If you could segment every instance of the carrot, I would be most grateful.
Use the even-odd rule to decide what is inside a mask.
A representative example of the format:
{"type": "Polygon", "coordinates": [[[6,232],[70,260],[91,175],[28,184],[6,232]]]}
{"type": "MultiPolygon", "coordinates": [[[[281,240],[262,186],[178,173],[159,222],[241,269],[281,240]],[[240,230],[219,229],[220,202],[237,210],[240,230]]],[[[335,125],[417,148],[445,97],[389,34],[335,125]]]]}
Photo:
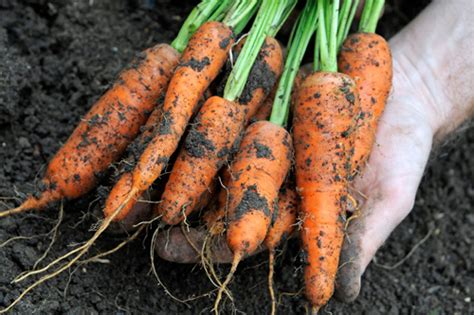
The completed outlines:
{"type": "Polygon", "coordinates": [[[348,75],[337,73],[336,41],[339,1],[333,1],[330,7],[324,2],[318,3],[318,55],[322,63],[314,62],[320,71],[306,77],[299,90],[294,114],[293,125],[296,160],[296,172],[297,190],[301,196],[300,215],[302,222],[301,238],[306,260],[304,271],[307,299],[311,302],[313,314],[327,303],[333,293],[334,285],[343,238],[344,207],[347,196],[347,179],[349,175],[351,153],[354,143],[353,138],[356,118],[359,108],[359,99],[355,82],[348,75]],[[326,27],[327,20],[329,25],[327,32],[326,27]]]}
{"type": "MultiPolygon", "coordinates": [[[[241,135],[246,119],[249,115],[249,111],[259,107],[267,93],[267,88],[262,82],[266,78],[272,85],[281,72],[282,64],[282,54],[279,44],[272,37],[267,37],[263,46],[249,74],[249,80],[242,93],[249,102],[242,103],[244,97],[240,97],[238,102],[219,97],[214,97],[208,100],[193,123],[184,145],[179,154],[177,161],[174,166],[162,197],[162,202],[154,207],[156,216],[162,215],[163,223],[174,225],[180,222],[193,211],[200,198],[206,191],[222,166],[238,144],[238,139],[241,135]],[[261,69],[266,69],[265,73],[261,69]]],[[[246,58],[245,51],[240,57],[246,58]]]]}
{"type": "Polygon", "coordinates": [[[116,221],[124,218],[127,213],[129,201],[141,195],[160,175],[177,146],[191,116],[199,100],[224,63],[233,40],[233,35],[230,28],[219,22],[207,22],[201,26],[191,38],[181,58],[180,64],[171,79],[164,103],[162,116],[156,133],[142,153],[131,175],[130,182],[125,178],[119,180],[112,190],[106,204],[104,211],[106,216],[113,216],[116,221]]]}
{"type": "Polygon", "coordinates": [[[283,187],[280,191],[277,211],[273,214],[274,218],[263,244],[269,249],[269,263],[268,286],[272,304],[271,314],[276,314],[276,303],[275,294],[273,288],[274,260],[275,262],[275,250],[280,243],[285,241],[293,232],[295,228],[297,215],[297,195],[295,191],[289,187],[283,187]]]}
{"type": "MultiPolygon", "coordinates": [[[[392,77],[392,59],[389,45],[384,38],[374,33],[376,23],[367,21],[368,17],[361,20],[361,25],[358,33],[353,34],[347,37],[342,46],[339,56],[338,64],[340,71],[350,76],[355,80],[360,98],[360,102],[361,110],[355,134],[354,154],[351,162],[353,171],[351,175],[360,174],[370,154],[375,141],[375,136],[378,122],[382,114],[391,89],[392,77]]],[[[376,22],[383,6],[383,1],[377,1],[371,7],[369,0],[364,8],[365,15],[370,14],[376,22]],[[371,8],[373,12],[367,13],[371,8]]]]}
{"type": "MultiPolygon", "coordinates": [[[[291,138],[288,132],[283,128],[270,122],[261,121],[253,124],[248,127],[244,136],[237,156],[231,167],[234,174],[238,174],[238,179],[231,182],[227,188],[230,196],[228,209],[229,223],[227,234],[227,242],[234,255],[231,269],[224,282],[220,286],[213,310],[217,315],[222,294],[231,280],[241,259],[246,255],[253,253],[263,241],[269,226],[273,207],[276,206],[278,191],[287,173],[291,163],[291,138]]],[[[248,73],[251,68],[247,67],[238,68],[239,64],[248,62],[243,56],[248,50],[255,54],[255,50],[260,48],[265,39],[265,34],[273,28],[278,30],[296,4],[296,0],[274,2],[269,0],[264,0],[260,8],[253,26],[250,32],[234,70],[230,75],[224,91],[225,98],[230,99],[242,98],[243,87],[236,84],[242,77],[239,72],[248,73]]],[[[255,56],[251,60],[255,60],[255,56]]]]}
{"type": "Polygon", "coordinates": [[[201,197],[205,195],[215,176],[225,161],[234,144],[235,140],[240,135],[241,125],[245,115],[244,110],[238,104],[216,96],[208,99],[193,123],[189,133],[174,165],[160,203],[155,206],[155,215],[162,215],[162,222],[172,225],[179,223],[195,209],[201,197]]]}
{"type": "Polygon", "coordinates": [[[156,99],[165,91],[170,77],[178,62],[178,53],[171,46],[164,44],[159,44],[142,52],[129,67],[122,71],[114,85],[93,105],[91,109],[80,122],[67,141],[50,161],[41,184],[43,188],[38,197],[30,196],[19,207],[0,213],[0,217],[33,209],[42,209],[52,202],[65,198],[73,199],[85,194],[96,186],[98,176],[108,168],[110,164],[118,159],[132,140],[138,134],[140,126],[145,122],[149,114],[154,107],[156,99]]]}
{"type": "Polygon", "coordinates": [[[245,121],[249,121],[251,117],[253,117],[268,97],[281,74],[283,70],[283,52],[280,43],[271,36],[267,36],[264,43],[250,72],[244,89],[238,100],[238,103],[244,106],[246,112],[245,121]]]}

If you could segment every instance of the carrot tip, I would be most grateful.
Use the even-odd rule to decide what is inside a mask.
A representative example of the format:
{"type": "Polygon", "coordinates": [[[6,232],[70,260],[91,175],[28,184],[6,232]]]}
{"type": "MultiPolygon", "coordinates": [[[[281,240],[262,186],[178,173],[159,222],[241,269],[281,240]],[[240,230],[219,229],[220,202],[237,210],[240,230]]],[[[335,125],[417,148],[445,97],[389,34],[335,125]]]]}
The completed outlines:
{"type": "Polygon", "coordinates": [[[213,310],[212,311],[217,315],[219,314],[219,305],[222,298],[222,295],[228,285],[232,279],[235,272],[240,261],[242,257],[242,253],[239,252],[234,254],[234,258],[233,259],[231,268],[225,280],[222,284],[222,285],[219,289],[214,306],[213,310]]]}

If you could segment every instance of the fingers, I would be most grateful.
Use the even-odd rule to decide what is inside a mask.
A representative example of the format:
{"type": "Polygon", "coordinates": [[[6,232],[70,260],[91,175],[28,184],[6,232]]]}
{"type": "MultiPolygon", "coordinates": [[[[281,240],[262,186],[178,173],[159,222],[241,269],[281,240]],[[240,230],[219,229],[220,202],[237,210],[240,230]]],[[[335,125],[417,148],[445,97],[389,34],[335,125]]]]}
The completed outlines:
{"type": "Polygon", "coordinates": [[[191,228],[188,230],[178,227],[174,227],[159,234],[156,241],[155,251],[158,256],[168,261],[185,264],[201,262],[201,255],[203,252],[204,242],[207,240],[209,257],[214,263],[231,263],[233,255],[228,246],[224,236],[218,236],[214,238],[205,238],[208,236],[208,232],[203,229],[197,229],[191,228]]]}
{"type": "MultiPolygon", "coordinates": [[[[155,253],[161,258],[168,261],[185,264],[198,263],[202,262],[201,255],[205,254],[205,258],[210,260],[211,263],[223,264],[222,263],[228,264],[232,263],[233,258],[233,254],[228,245],[225,235],[221,235],[210,237],[207,230],[195,228],[188,228],[174,227],[164,231],[158,235],[155,245],[155,253]]],[[[262,244],[253,255],[259,253],[266,249],[262,244]]]]}

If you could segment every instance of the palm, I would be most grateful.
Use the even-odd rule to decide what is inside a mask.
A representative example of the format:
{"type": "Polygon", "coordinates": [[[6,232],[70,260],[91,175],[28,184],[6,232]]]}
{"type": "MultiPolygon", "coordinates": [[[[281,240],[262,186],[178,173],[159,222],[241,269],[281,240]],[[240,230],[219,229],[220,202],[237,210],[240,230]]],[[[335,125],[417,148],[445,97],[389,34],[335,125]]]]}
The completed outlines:
{"type": "MultiPolygon", "coordinates": [[[[393,94],[390,98],[378,126],[375,145],[363,174],[356,178],[353,186],[354,194],[360,202],[360,210],[349,224],[347,236],[341,256],[341,263],[344,267],[340,269],[339,283],[345,300],[355,299],[360,289],[360,279],[354,283],[354,275],[361,275],[378,249],[397,225],[403,220],[413,207],[416,192],[431,150],[433,132],[423,109],[426,105],[413,95],[412,90],[405,87],[406,83],[395,79],[393,94]]],[[[395,78],[398,76],[395,68],[395,78]]]]}

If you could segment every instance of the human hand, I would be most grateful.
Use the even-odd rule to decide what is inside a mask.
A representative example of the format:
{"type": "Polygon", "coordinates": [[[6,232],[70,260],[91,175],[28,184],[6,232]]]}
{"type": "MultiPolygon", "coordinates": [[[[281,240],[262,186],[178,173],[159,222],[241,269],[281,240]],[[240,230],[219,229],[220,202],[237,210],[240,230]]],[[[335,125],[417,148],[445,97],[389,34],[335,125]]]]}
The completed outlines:
{"type": "Polygon", "coordinates": [[[462,39],[470,36],[470,22],[463,21],[460,11],[463,5],[457,6],[440,1],[434,3],[403,31],[390,41],[393,54],[394,75],[393,80],[393,91],[379,123],[374,147],[365,170],[355,181],[352,188],[360,204],[360,208],[349,223],[341,255],[336,288],[336,294],[341,301],[349,302],[355,300],[359,293],[361,285],[361,277],[376,252],[395,228],[409,213],[413,208],[417,190],[425,169],[433,144],[442,141],[444,137],[473,113],[473,94],[463,80],[473,81],[472,69],[469,74],[463,68],[472,68],[468,50],[462,49],[467,45],[472,45],[472,40],[462,39]],[[451,22],[455,25],[457,32],[446,34],[451,39],[443,43],[445,47],[439,47],[439,39],[443,37],[451,22]],[[434,29],[434,20],[444,19],[443,29],[434,29]]]}

